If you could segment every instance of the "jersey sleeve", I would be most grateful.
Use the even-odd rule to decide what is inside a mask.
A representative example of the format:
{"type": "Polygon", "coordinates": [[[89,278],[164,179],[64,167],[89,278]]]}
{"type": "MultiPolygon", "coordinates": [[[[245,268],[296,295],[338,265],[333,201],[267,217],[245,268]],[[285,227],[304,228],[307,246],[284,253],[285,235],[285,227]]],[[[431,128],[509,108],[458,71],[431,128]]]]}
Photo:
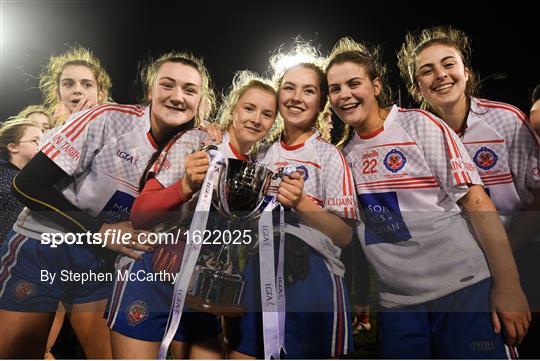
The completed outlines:
{"type": "Polygon", "coordinates": [[[105,141],[111,136],[106,134],[106,125],[110,112],[103,108],[104,106],[100,106],[72,115],[65,125],[58,130],[40,150],[66,173],[71,176],[81,173],[89,167],[95,155],[103,146],[105,141]]]}
{"type": "Polygon", "coordinates": [[[351,170],[344,156],[340,150],[329,144],[325,144],[327,149],[321,150],[322,156],[322,164],[323,172],[322,176],[323,186],[323,190],[324,208],[341,217],[358,220],[358,208],[356,202],[356,195],[351,170]]]}
{"type": "Polygon", "coordinates": [[[469,185],[482,185],[481,179],[465,147],[456,133],[449,128],[445,123],[434,115],[426,111],[410,110],[414,117],[410,118],[403,124],[405,128],[415,140],[416,143],[422,148],[425,161],[436,179],[439,186],[452,200],[456,202],[462,198],[468,191],[469,185]]]}
{"type": "MultiPolygon", "coordinates": [[[[532,195],[529,189],[534,188],[540,188],[540,139],[528,123],[520,119],[516,119],[512,122],[515,126],[511,140],[511,142],[508,146],[508,151],[509,163],[517,190],[521,199],[528,203],[532,201],[532,195]]],[[[512,117],[519,117],[512,113],[512,117]]]]}
{"type": "Polygon", "coordinates": [[[515,118],[511,123],[515,125],[511,139],[510,144],[508,144],[508,159],[514,180],[515,186],[520,198],[526,203],[531,203],[533,195],[530,190],[532,188],[540,188],[540,139],[527,121],[518,118],[516,114],[511,113],[511,117],[515,118]]]}
{"type": "Polygon", "coordinates": [[[156,163],[152,169],[155,174],[155,178],[165,187],[168,187],[179,181],[185,175],[185,158],[199,147],[200,144],[207,138],[207,134],[202,131],[194,129],[186,132],[174,140],[169,148],[166,147],[156,163]]]}

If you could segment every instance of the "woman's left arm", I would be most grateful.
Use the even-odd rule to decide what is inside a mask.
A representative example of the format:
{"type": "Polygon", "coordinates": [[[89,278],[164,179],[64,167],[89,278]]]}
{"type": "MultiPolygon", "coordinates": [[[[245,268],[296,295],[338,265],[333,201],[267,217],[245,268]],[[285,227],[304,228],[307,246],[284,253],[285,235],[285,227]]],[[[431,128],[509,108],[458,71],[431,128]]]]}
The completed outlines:
{"type": "Polygon", "coordinates": [[[294,208],[296,212],[307,225],[318,230],[328,236],[337,247],[344,248],[351,242],[352,234],[352,229],[343,219],[319,206],[312,201],[303,190],[304,180],[302,176],[297,172],[293,172],[291,175],[283,177],[282,181],[279,186],[277,200],[283,205],[287,207],[294,208]]]}
{"type": "Polygon", "coordinates": [[[496,333],[500,332],[502,325],[506,333],[506,341],[508,345],[513,346],[521,343],[527,332],[531,317],[529,306],[521,287],[517,269],[506,233],[494,205],[481,186],[473,184],[465,196],[460,199],[460,203],[466,210],[469,215],[472,226],[483,249],[492,275],[491,304],[493,326],[496,333]]]}

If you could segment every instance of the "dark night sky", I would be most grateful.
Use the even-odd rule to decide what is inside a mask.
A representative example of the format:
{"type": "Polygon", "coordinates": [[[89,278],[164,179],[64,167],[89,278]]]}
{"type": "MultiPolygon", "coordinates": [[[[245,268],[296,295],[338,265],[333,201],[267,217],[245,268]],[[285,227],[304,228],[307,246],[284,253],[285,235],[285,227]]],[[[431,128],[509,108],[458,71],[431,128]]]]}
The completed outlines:
{"type": "Polygon", "coordinates": [[[473,67],[483,79],[495,73],[506,73],[506,79],[496,80],[492,77],[484,83],[480,95],[496,100],[510,102],[524,110],[528,111],[530,92],[540,80],[538,55],[539,39],[533,35],[540,20],[534,17],[532,5],[520,4],[516,1],[510,2],[513,7],[494,7],[491,2],[472,2],[465,3],[436,1],[425,3],[413,1],[401,1],[399,7],[383,1],[286,1],[214,2],[198,0],[137,3],[133,2],[91,1],[0,1],[1,20],[0,81],[0,121],[15,114],[26,105],[39,102],[40,96],[35,78],[50,54],[61,52],[66,44],[78,43],[91,49],[99,57],[113,79],[113,99],[120,103],[134,103],[141,97],[140,86],[135,80],[139,61],[168,50],[190,50],[204,58],[218,90],[227,86],[235,70],[247,68],[261,72],[266,71],[269,53],[298,35],[321,45],[321,50],[328,51],[339,37],[348,35],[358,40],[382,45],[384,57],[389,69],[391,86],[396,94],[399,86],[404,94],[405,88],[397,72],[395,55],[407,31],[433,25],[451,25],[466,31],[473,40],[473,67]]]}

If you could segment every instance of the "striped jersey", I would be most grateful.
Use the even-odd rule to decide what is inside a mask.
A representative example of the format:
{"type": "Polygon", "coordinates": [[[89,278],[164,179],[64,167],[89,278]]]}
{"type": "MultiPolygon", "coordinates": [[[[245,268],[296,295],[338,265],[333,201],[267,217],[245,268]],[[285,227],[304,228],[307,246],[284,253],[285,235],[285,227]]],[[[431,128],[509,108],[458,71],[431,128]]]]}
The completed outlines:
{"type": "Polygon", "coordinates": [[[520,210],[533,200],[530,188],[540,188],[540,174],[539,170],[540,154],[539,139],[529,124],[526,116],[516,108],[508,104],[490,101],[485,99],[471,98],[471,104],[465,131],[461,134],[463,142],[479,173],[488,193],[502,217],[506,227],[510,218],[504,216],[505,213],[520,210]]]}
{"type": "Polygon", "coordinates": [[[356,133],[343,150],[353,173],[363,221],[358,228],[358,234],[366,255],[381,279],[380,302],[383,307],[393,308],[422,303],[436,299],[484,279],[490,275],[484,255],[472,234],[457,202],[468,192],[468,184],[482,184],[478,173],[465,148],[455,133],[442,121],[426,111],[411,109],[403,109],[393,106],[382,128],[369,136],[361,137],[356,133]]]}
{"type": "MultiPolygon", "coordinates": [[[[155,178],[165,187],[169,187],[183,177],[185,173],[185,159],[188,155],[197,150],[204,141],[208,139],[208,134],[198,129],[192,129],[184,133],[178,135],[166,146],[158,159],[151,168],[151,172],[155,174],[155,178]]],[[[244,156],[239,153],[229,142],[229,136],[226,131],[223,135],[222,143],[218,147],[225,158],[229,158],[247,160],[244,156]]]]}
{"type": "MultiPolygon", "coordinates": [[[[70,120],[42,146],[41,151],[46,155],[71,178],[71,182],[59,189],[68,201],[80,209],[108,223],[114,223],[128,219],[132,204],[139,192],[139,181],[151,157],[157,149],[149,133],[150,128],[149,107],[145,108],[133,105],[105,104],[74,114],[70,120]]],[[[23,235],[38,239],[43,232],[65,232],[67,231],[38,213],[25,208],[19,217],[14,229],[23,235]]],[[[81,232],[86,232],[82,225],[81,232]]]]}
{"type": "MultiPolygon", "coordinates": [[[[334,146],[321,138],[317,131],[301,145],[289,146],[281,141],[277,141],[263,147],[257,154],[258,161],[268,167],[271,171],[276,172],[289,165],[294,167],[304,178],[304,191],[311,200],[321,207],[343,218],[349,218],[356,219],[358,215],[351,171],[342,153],[334,146]]],[[[336,274],[343,275],[342,264],[338,261],[340,254],[340,250],[330,239],[320,232],[304,225],[301,227],[306,230],[306,236],[301,236],[302,232],[295,234],[305,241],[312,241],[315,235],[318,239],[308,243],[323,255],[329,261],[328,265],[330,270],[336,274]]],[[[271,183],[271,191],[276,191],[279,183],[271,183]]]]}
{"type": "MultiPolygon", "coordinates": [[[[184,177],[185,173],[185,159],[188,155],[197,150],[204,141],[208,139],[208,134],[198,129],[192,129],[182,134],[179,134],[166,145],[156,162],[152,166],[150,171],[163,187],[169,187],[184,177]]],[[[217,147],[223,154],[224,158],[229,158],[247,160],[245,156],[239,153],[229,142],[229,135],[225,131],[221,144],[217,147]]],[[[184,221],[191,219],[195,210],[198,199],[198,191],[192,198],[180,207],[181,213],[180,218],[184,221]]],[[[214,191],[214,198],[218,192],[214,191]]],[[[214,187],[217,188],[217,183],[214,187]]]]}

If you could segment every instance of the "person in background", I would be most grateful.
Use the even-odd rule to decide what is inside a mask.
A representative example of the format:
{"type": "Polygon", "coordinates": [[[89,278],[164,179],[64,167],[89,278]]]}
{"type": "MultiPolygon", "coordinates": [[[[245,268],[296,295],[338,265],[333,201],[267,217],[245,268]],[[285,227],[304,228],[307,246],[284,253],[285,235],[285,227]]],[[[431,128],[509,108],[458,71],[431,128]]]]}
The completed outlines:
{"type": "Polygon", "coordinates": [[[74,113],[91,108],[99,104],[103,104],[111,101],[110,94],[112,83],[109,75],[99,61],[90,50],[80,46],[73,46],[60,55],[52,55],[39,77],[39,85],[43,98],[43,106],[52,117],[50,124],[51,129],[61,126],[74,113]]]}
{"type": "Polygon", "coordinates": [[[20,118],[14,117],[0,125],[0,211],[2,215],[0,218],[0,244],[3,244],[7,234],[15,222],[24,205],[17,200],[12,192],[11,187],[13,180],[17,174],[39,151],[39,144],[42,132],[38,124],[25,118],[20,118]]]}
{"type": "MultiPolygon", "coordinates": [[[[51,119],[52,117],[50,113],[46,110],[44,106],[40,105],[29,105],[20,111],[14,118],[25,118],[31,121],[36,122],[43,132],[48,131],[51,127],[51,119]]],[[[8,120],[12,119],[10,117],[8,120]]]]}

